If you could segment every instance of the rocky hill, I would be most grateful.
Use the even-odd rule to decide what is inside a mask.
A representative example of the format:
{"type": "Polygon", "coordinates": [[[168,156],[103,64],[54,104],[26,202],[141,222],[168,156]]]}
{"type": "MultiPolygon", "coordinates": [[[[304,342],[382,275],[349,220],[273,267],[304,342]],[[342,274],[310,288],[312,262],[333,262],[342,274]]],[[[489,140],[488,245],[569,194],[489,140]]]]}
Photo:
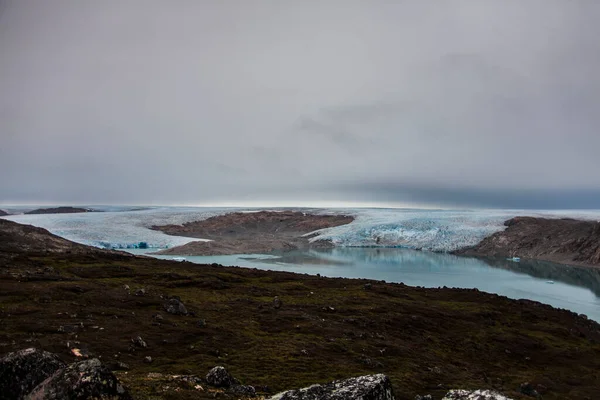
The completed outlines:
{"type": "Polygon", "coordinates": [[[566,264],[593,266],[600,266],[600,222],[569,219],[556,219],[525,217],[516,217],[505,222],[506,230],[496,233],[485,239],[476,246],[456,251],[455,254],[473,256],[498,257],[516,257],[545,260],[566,264]]]}
{"type": "Polygon", "coordinates": [[[153,226],[152,229],[159,230],[170,235],[210,239],[210,242],[194,242],[162,251],[156,254],[185,255],[212,255],[266,253],[278,250],[283,251],[312,247],[331,247],[331,243],[322,241],[309,244],[309,238],[302,236],[319,229],[348,224],[354,220],[352,216],[338,215],[314,215],[301,212],[287,211],[280,212],[270,211],[244,213],[238,212],[209,218],[205,220],[178,225],[153,226]]]}

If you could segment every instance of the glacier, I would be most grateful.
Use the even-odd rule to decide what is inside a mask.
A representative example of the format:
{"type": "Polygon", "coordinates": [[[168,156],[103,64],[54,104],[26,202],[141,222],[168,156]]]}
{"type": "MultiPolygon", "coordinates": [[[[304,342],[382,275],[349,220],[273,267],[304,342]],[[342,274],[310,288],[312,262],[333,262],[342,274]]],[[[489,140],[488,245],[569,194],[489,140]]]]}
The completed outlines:
{"type": "MultiPolygon", "coordinates": [[[[318,209],[312,208],[284,208],[314,214],[345,214],[354,216],[356,220],[347,225],[324,229],[310,233],[311,241],[330,240],[338,247],[397,247],[442,252],[449,252],[460,248],[474,245],[489,235],[504,229],[503,221],[519,215],[550,217],[567,217],[600,220],[600,211],[542,211],[520,210],[437,210],[415,209],[345,208],[318,209]]],[[[200,239],[165,235],[161,232],[149,229],[152,225],[181,224],[237,211],[248,212],[261,210],[265,208],[156,207],[132,208],[115,206],[93,207],[101,212],[65,214],[12,215],[5,218],[18,222],[42,227],[55,234],[73,241],[102,248],[129,249],[144,247],[152,249],[178,246],[200,239]]]]}

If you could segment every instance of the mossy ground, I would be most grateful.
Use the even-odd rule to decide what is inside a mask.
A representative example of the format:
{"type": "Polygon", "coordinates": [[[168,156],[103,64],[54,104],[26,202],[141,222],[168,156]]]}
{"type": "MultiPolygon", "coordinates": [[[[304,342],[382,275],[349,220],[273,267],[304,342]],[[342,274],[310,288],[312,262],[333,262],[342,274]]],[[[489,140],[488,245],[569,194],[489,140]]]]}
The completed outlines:
{"type": "Polygon", "coordinates": [[[214,365],[222,365],[245,384],[266,387],[272,392],[363,374],[384,373],[390,376],[398,399],[413,399],[416,394],[430,394],[439,399],[449,388],[492,388],[519,399],[518,386],[525,381],[546,386],[543,399],[600,399],[600,326],[568,312],[529,301],[516,301],[474,290],[424,289],[373,281],[349,279],[332,279],[299,274],[192,264],[116,255],[21,255],[5,259],[0,267],[0,353],[33,346],[57,353],[67,362],[75,359],[69,347],[81,348],[106,362],[119,360],[131,366],[131,371],[117,373],[135,398],[212,398],[215,393],[169,382],[169,376],[180,374],[204,375],[214,365]],[[195,316],[175,316],[162,311],[165,297],[177,295],[195,316]],[[140,335],[149,346],[131,351],[131,339],[140,335]],[[279,309],[272,306],[275,295],[283,302],[279,309]],[[158,312],[165,318],[160,322],[152,318],[158,312]],[[144,356],[152,356],[152,364],[144,363],[144,356]],[[137,296],[135,291],[143,288],[147,293],[137,296]],[[206,326],[197,326],[200,319],[206,320],[206,326]]]}

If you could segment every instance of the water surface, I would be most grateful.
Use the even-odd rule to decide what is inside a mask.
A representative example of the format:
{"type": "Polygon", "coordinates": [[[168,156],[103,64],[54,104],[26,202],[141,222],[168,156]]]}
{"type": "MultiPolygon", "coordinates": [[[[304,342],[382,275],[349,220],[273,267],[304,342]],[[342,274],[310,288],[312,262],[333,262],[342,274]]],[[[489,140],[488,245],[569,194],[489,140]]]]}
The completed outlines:
{"type": "MultiPolygon", "coordinates": [[[[397,248],[335,248],[327,250],[298,251],[279,254],[271,254],[212,256],[192,256],[185,257],[187,261],[204,264],[211,263],[322,275],[332,277],[364,278],[394,282],[402,282],[410,286],[474,288],[491,293],[495,293],[516,299],[523,298],[538,301],[586,315],[590,318],[600,322],[600,269],[575,267],[534,260],[523,260],[519,263],[502,259],[485,259],[461,257],[448,254],[397,248]]],[[[172,256],[158,256],[159,258],[172,259],[172,256]]]]}

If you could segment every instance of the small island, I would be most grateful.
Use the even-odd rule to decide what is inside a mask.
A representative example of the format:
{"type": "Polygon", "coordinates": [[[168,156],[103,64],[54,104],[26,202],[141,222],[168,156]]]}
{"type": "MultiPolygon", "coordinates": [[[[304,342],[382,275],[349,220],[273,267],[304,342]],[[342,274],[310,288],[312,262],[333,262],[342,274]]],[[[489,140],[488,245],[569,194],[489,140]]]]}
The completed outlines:
{"type": "Polygon", "coordinates": [[[328,241],[316,241],[311,243],[307,234],[321,229],[348,224],[354,221],[354,217],[346,215],[318,215],[295,211],[261,211],[259,212],[238,212],[212,217],[205,220],[178,225],[154,226],[150,229],[158,230],[170,235],[207,239],[211,241],[197,241],[158,252],[163,255],[220,255],[266,253],[274,251],[285,251],[310,248],[329,248],[334,246],[328,241]]]}
{"type": "Polygon", "coordinates": [[[64,207],[46,208],[42,208],[34,210],[24,213],[28,215],[41,214],[61,214],[78,213],[95,212],[95,210],[84,208],[70,207],[62,206],[64,207]]]}

